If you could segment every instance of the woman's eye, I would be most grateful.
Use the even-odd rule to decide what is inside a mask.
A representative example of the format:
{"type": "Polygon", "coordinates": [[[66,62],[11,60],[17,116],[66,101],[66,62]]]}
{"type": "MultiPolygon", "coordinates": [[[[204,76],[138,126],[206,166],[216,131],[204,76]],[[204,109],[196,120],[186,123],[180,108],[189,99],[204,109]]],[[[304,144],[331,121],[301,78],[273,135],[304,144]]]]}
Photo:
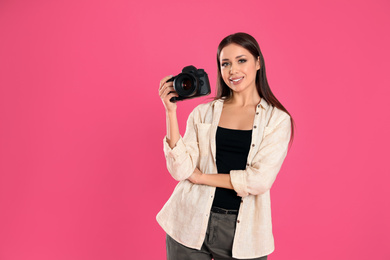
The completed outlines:
{"type": "Polygon", "coordinates": [[[225,67],[229,64],[226,62],[224,63],[222,63],[222,67],[225,67]]]}
{"type": "Polygon", "coordinates": [[[241,59],[240,58],[239,63],[243,63],[247,61],[245,59],[241,59]]]}

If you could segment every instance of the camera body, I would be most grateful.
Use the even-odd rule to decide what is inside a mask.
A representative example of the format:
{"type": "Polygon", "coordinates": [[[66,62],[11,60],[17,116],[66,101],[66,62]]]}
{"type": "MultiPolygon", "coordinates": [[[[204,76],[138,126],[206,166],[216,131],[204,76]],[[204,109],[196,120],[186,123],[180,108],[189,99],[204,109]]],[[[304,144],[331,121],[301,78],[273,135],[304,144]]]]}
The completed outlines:
{"type": "Polygon", "coordinates": [[[198,69],[191,65],[183,68],[181,73],[169,79],[167,82],[173,81],[173,86],[175,90],[179,96],[177,97],[173,97],[169,100],[172,102],[208,95],[211,93],[210,85],[207,73],[202,69],[198,69]]]}

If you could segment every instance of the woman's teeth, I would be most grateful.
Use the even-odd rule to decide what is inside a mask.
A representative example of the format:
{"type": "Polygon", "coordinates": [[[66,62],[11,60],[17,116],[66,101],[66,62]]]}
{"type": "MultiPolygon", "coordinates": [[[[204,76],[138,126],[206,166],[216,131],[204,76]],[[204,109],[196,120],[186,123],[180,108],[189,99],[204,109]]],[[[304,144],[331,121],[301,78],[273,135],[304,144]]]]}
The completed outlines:
{"type": "Polygon", "coordinates": [[[242,80],[244,78],[242,77],[240,78],[232,80],[234,79],[230,79],[230,80],[232,83],[236,83],[242,80]]]}

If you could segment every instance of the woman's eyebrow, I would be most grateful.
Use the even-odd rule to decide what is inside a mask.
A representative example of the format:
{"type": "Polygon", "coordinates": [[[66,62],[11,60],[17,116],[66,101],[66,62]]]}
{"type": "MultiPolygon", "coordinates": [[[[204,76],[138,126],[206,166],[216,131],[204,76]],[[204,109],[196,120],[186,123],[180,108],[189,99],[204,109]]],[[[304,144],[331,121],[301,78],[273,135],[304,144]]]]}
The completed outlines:
{"type": "MultiPolygon", "coordinates": [[[[240,55],[235,58],[237,59],[241,57],[246,55],[240,55]]],[[[223,61],[228,61],[230,59],[225,59],[227,58],[223,59],[221,60],[223,61]]]]}

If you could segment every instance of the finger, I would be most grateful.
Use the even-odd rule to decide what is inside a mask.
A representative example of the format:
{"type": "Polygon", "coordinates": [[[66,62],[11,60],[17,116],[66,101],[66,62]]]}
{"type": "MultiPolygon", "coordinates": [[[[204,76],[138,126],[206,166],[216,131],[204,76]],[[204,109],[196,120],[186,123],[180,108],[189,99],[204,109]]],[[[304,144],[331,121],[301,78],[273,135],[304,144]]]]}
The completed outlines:
{"type": "Polygon", "coordinates": [[[170,75],[165,77],[160,81],[159,89],[161,89],[164,84],[164,82],[165,84],[167,80],[173,77],[174,76],[170,75]]]}
{"type": "Polygon", "coordinates": [[[159,91],[163,91],[166,87],[172,87],[173,86],[173,82],[167,82],[169,83],[164,83],[160,89],[159,87],[159,91]]]}
{"type": "Polygon", "coordinates": [[[169,99],[174,96],[176,97],[180,96],[175,92],[166,92],[168,93],[164,93],[161,98],[164,102],[168,101],[166,100],[169,99]]]}
{"type": "Polygon", "coordinates": [[[172,87],[167,87],[163,88],[163,89],[159,91],[159,95],[162,96],[166,96],[169,92],[173,91],[175,92],[174,88],[172,87]]]}
{"type": "Polygon", "coordinates": [[[161,97],[161,93],[168,87],[172,87],[173,86],[173,82],[167,82],[169,83],[164,83],[162,87],[160,88],[159,89],[159,94],[161,97]]]}
{"type": "Polygon", "coordinates": [[[165,81],[164,86],[168,87],[172,87],[173,86],[173,82],[166,82],[165,81]]]}
{"type": "Polygon", "coordinates": [[[168,88],[168,90],[166,87],[162,87],[164,88],[160,89],[158,94],[159,94],[162,99],[164,95],[164,98],[169,92],[170,91],[172,90],[168,88]]]}
{"type": "Polygon", "coordinates": [[[175,89],[171,86],[165,86],[158,92],[162,94],[163,92],[168,90],[169,91],[175,91],[175,89]]]}
{"type": "Polygon", "coordinates": [[[170,99],[173,97],[178,97],[180,96],[176,93],[169,93],[169,94],[165,96],[164,101],[166,102],[170,102],[170,99]]]}
{"type": "Polygon", "coordinates": [[[164,94],[161,98],[163,102],[167,102],[173,97],[178,97],[179,95],[179,94],[171,92],[164,94]]]}

